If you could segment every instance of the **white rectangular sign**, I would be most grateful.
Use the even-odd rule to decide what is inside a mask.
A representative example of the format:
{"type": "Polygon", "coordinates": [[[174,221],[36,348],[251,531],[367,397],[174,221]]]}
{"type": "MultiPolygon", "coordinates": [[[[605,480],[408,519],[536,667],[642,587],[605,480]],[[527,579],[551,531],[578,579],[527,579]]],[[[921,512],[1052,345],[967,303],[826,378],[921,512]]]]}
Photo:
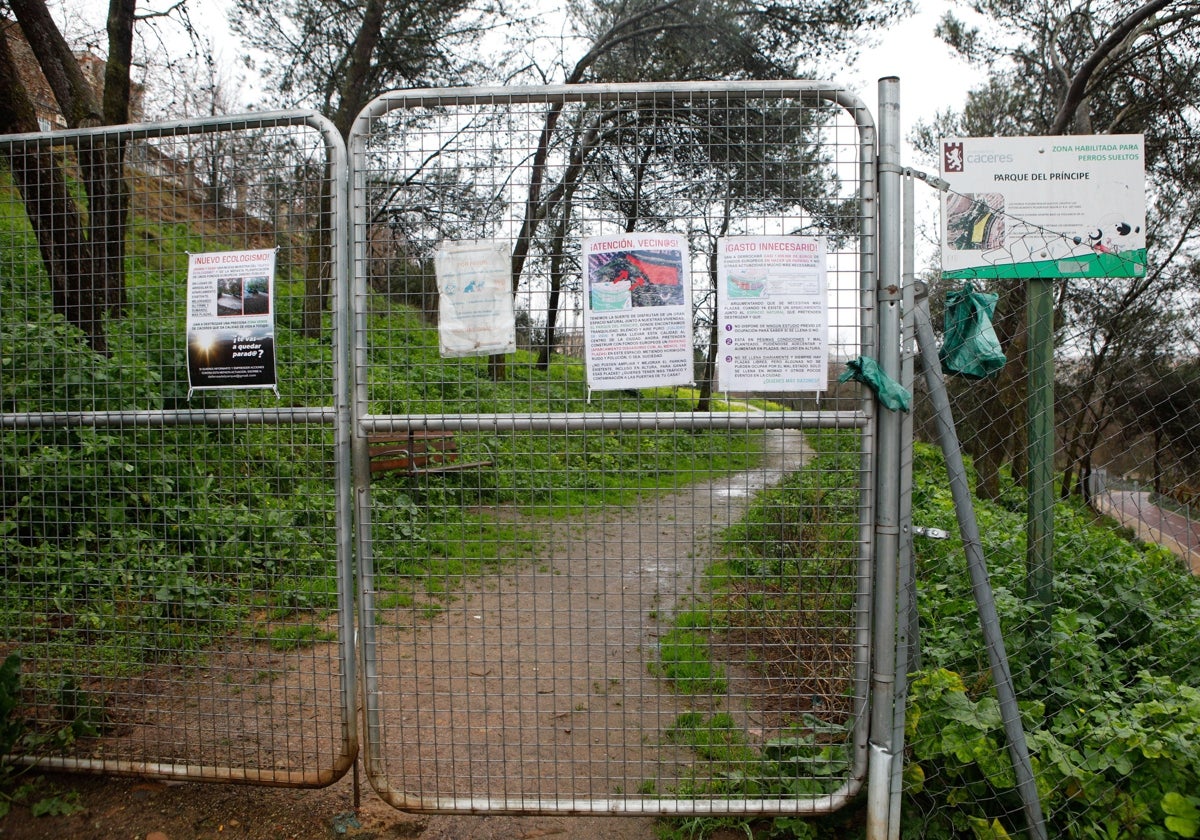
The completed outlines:
{"type": "Polygon", "coordinates": [[[942,271],[949,278],[1015,278],[1142,277],[1146,269],[1144,146],[1142,135],[956,138],[942,140],[941,173],[950,188],[942,198],[942,271]]]}
{"type": "Polygon", "coordinates": [[[788,236],[763,237],[724,237],[718,241],[718,381],[721,392],[760,392],[821,391],[827,388],[828,368],[828,323],[826,293],[826,244],[823,238],[788,236]]]}
{"type": "Polygon", "coordinates": [[[684,385],[693,382],[692,321],[687,242],[683,236],[675,234],[632,233],[613,236],[583,238],[585,349],[588,387],[599,390],[684,385]]]}
{"type": "Polygon", "coordinates": [[[516,351],[515,322],[511,284],[511,262],[508,244],[488,240],[444,241],[435,255],[435,270],[439,291],[439,347],[442,357],[460,357],[511,353],[516,351]]]}

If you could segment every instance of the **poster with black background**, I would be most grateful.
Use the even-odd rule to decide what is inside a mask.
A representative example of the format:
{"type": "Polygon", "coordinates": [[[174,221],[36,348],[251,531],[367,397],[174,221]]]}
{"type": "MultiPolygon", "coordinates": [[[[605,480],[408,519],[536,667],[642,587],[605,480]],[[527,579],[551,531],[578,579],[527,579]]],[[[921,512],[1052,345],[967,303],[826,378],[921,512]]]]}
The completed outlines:
{"type": "Polygon", "coordinates": [[[189,254],[187,310],[187,354],[190,390],[219,388],[275,388],[277,384],[274,347],[273,290],[275,249],[189,254]]]}

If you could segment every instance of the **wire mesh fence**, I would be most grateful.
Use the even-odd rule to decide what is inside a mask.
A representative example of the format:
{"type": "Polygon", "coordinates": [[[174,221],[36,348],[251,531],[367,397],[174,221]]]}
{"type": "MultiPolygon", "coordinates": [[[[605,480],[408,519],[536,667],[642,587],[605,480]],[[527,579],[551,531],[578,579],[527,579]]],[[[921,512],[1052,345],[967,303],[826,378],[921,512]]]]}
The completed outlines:
{"type": "MultiPolygon", "coordinates": [[[[1172,223],[1166,218],[1149,220],[1159,235],[1144,273],[1083,279],[971,279],[975,290],[996,295],[993,324],[1007,363],[986,378],[948,377],[952,413],[967,464],[982,545],[1049,837],[1174,837],[1194,831],[1200,777],[1195,759],[1200,728],[1200,590],[1195,573],[1198,526],[1193,488],[1200,463],[1195,317],[1195,279],[1174,271],[1164,253],[1172,223]],[[1053,459],[1046,512],[1028,489],[1037,465],[1030,441],[1037,392],[1052,396],[1054,424],[1046,429],[1053,459]],[[1038,335],[1046,335],[1053,360],[1047,388],[1037,384],[1029,359],[1038,335]],[[1042,283],[1053,302],[1040,323],[1031,302],[1042,283]]],[[[905,830],[924,836],[971,831],[994,837],[1028,831],[1001,723],[993,680],[949,493],[927,390],[918,377],[912,508],[918,615],[908,706],[905,830]]],[[[962,281],[930,281],[934,320],[940,327],[948,295],[963,293],[962,281]]],[[[989,207],[984,215],[1003,228],[1031,230],[1028,219],[989,207]]],[[[941,365],[922,347],[925,364],[941,365]]],[[[977,197],[957,195],[960,206],[977,197]]]]}
{"type": "Polygon", "coordinates": [[[334,430],[337,411],[348,413],[338,361],[341,324],[329,314],[334,272],[345,220],[327,210],[344,172],[345,150],[320,120],[303,113],[10,137],[0,139],[0,194],[3,204],[0,286],[3,436],[0,616],[6,680],[19,683],[16,743],[3,745],[24,760],[60,768],[286,784],[320,784],[342,774],[356,753],[352,659],[349,655],[348,536],[349,443],[334,430]],[[251,258],[278,269],[245,268],[251,258]]]}
{"type": "MultiPolygon", "coordinates": [[[[660,85],[397,93],[377,100],[361,117],[349,142],[354,170],[357,466],[370,485],[360,487],[366,765],[373,786],[392,804],[411,810],[702,814],[829,811],[848,800],[864,772],[870,537],[870,413],[857,390],[724,394],[716,384],[718,363],[736,346],[716,314],[718,245],[730,237],[813,237],[828,242],[829,357],[858,356],[875,340],[871,299],[870,119],[816,86],[660,85]],[[492,278],[514,302],[515,352],[476,347],[453,353],[464,311],[449,308],[468,282],[492,278]],[[501,266],[448,288],[442,262],[450,242],[485,251],[500,241],[501,266]],[[653,384],[675,333],[682,335],[686,384],[653,384]]],[[[485,308],[485,321],[507,317],[485,308]]]]}
{"type": "MultiPolygon", "coordinates": [[[[355,759],[359,674],[368,779],[388,802],[410,810],[704,815],[819,814],[846,804],[865,781],[868,743],[880,432],[866,391],[833,381],[847,359],[881,356],[874,135],[870,117],[841,91],[801,82],[398,92],[375,101],[351,133],[351,160],[320,118],[290,114],[1,138],[0,333],[3,502],[0,679],[20,688],[13,755],[51,767],[276,784],[323,784],[355,759]],[[779,281],[729,254],[759,245],[822,248],[818,306],[741,321],[729,314],[779,281]],[[770,388],[770,343],[787,341],[785,323],[817,336],[822,369],[810,387],[770,388]],[[507,311],[465,297],[498,279],[507,311]],[[271,271],[241,270],[237,261],[261,259],[271,271]]],[[[902,834],[1011,836],[1030,823],[979,601],[996,611],[1046,828],[1052,837],[1186,836],[1198,821],[1200,462],[1194,276],[1158,258],[1153,239],[1146,272],[1097,280],[986,279],[1005,367],[985,379],[949,379],[950,411],[966,456],[989,583],[981,589],[968,572],[927,393],[915,382],[914,446],[899,502],[917,570],[900,593],[906,696],[902,834]],[[1053,402],[1049,491],[1031,502],[1031,394],[1053,402]],[[1047,389],[1027,359],[1042,335],[1053,353],[1047,389]],[[1035,293],[1050,304],[1042,321],[1028,317],[1035,293]]],[[[991,205],[977,218],[959,195],[971,235],[1032,226],[991,205]]],[[[956,285],[931,281],[934,323],[956,285]]]]}

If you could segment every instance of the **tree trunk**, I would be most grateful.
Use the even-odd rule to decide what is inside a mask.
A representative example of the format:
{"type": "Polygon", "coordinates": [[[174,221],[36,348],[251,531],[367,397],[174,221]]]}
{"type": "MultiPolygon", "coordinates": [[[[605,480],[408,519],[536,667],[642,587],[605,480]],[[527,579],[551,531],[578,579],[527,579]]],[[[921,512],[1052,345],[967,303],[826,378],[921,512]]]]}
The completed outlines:
{"type": "MultiPolygon", "coordinates": [[[[94,251],[102,255],[105,305],[109,317],[116,318],[123,316],[128,304],[124,273],[125,253],[125,234],[128,226],[129,192],[124,177],[125,144],[119,140],[104,143],[96,171],[98,178],[93,191],[89,190],[90,201],[91,240],[94,251]]],[[[130,79],[136,0],[110,0],[107,27],[109,49],[106,63],[102,107],[103,122],[107,125],[119,125],[130,121],[130,79]]]]}
{"type": "MultiPolygon", "coordinates": [[[[541,201],[541,191],[544,181],[551,140],[564,106],[562,102],[549,105],[531,168],[531,179],[525,204],[524,218],[514,246],[511,262],[511,291],[515,296],[536,230],[545,214],[545,209],[541,201]]],[[[488,369],[490,378],[494,381],[503,381],[506,377],[506,355],[494,354],[488,357],[488,369]]]]}
{"type": "Polygon", "coordinates": [[[345,73],[338,88],[338,107],[330,118],[344,139],[348,139],[354,120],[371,97],[370,91],[374,89],[370,81],[375,51],[381,36],[386,3],[382,0],[367,0],[363,13],[363,20],[350,47],[345,73]]]}
{"type": "MultiPolygon", "coordinates": [[[[330,189],[331,170],[327,165],[321,190],[318,229],[309,235],[306,251],[306,266],[301,335],[314,340],[321,338],[323,313],[328,309],[333,276],[331,235],[333,222],[330,189]]],[[[368,81],[383,22],[385,4],[380,0],[368,0],[361,24],[350,47],[346,72],[340,83],[337,108],[330,118],[343,139],[348,139],[356,116],[366,103],[371,86],[368,81]]]]}
{"type": "Polygon", "coordinates": [[[711,401],[715,388],[715,378],[716,356],[719,338],[719,331],[715,317],[710,329],[701,377],[699,393],[695,412],[711,412],[711,401]]]}
{"type": "Polygon", "coordinates": [[[551,243],[549,290],[547,306],[545,339],[540,349],[536,368],[543,371],[548,370],[551,355],[555,345],[557,318],[560,305],[564,271],[564,244],[571,217],[571,202],[569,198],[564,204],[560,220],[551,243]]]}
{"type": "Polygon", "coordinates": [[[977,478],[975,493],[981,498],[995,500],[1000,496],[1002,468],[1011,461],[1013,479],[1018,482],[1023,480],[1025,458],[1024,447],[1026,413],[1025,396],[1028,389],[1026,355],[1028,329],[1025,317],[1025,287],[1019,280],[1003,288],[993,324],[1008,361],[997,377],[970,384],[981,400],[973,412],[975,433],[967,440],[966,447],[973,457],[977,478]]]}
{"type": "Polygon", "coordinates": [[[719,345],[719,326],[717,317],[718,273],[718,246],[720,237],[725,236],[729,231],[731,205],[730,201],[726,200],[720,230],[717,236],[713,238],[713,248],[709,258],[709,271],[710,287],[713,298],[713,317],[709,332],[704,368],[702,372],[697,404],[694,410],[698,412],[707,412],[711,410],[711,397],[715,390],[716,366],[716,357],[719,345]]]}
{"type": "MultiPolygon", "coordinates": [[[[55,238],[49,250],[65,252],[70,274],[58,277],[55,262],[46,263],[54,285],[62,287],[69,320],[85,331],[93,348],[104,352],[103,316],[121,317],[126,305],[124,265],[128,206],[128,195],[123,176],[124,145],[118,140],[83,141],[77,149],[81,178],[87,198],[87,237],[76,237],[74,232],[46,217],[33,226],[46,228],[46,235],[55,238]]],[[[128,120],[130,67],[136,0],[111,0],[107,24],[110,43],[110,57],[106,70],[103,104],[98,101],[68,44],[54,23],[43,0],[10,0],[10,5],[34,53],[68,126],[73,128],[122,123],[128,120]]],[[[49,209],[45,192],[37,190],[34,201],[41,209],[30,209],[30,217],[49,209]]],[[[51,180],[64,178],[61,173],[43,176],[51,180]]],[[[53,209],[66,211],[61,204],[53,209]]]]}
{"type": "MultiPolygon", "coordinates": [[[[708,330],[708,348],[704,354],[704,369],[700,375],[700,394],[696,401],[696,412],[710,412],[712,408],[713,392],[717,388],[714,384],[716,377],[716,349],[720,340],[720,329],[716,320],[716,246],[714,241],[713,252],[708,258],[708,275],[709,285],[713,290],[713,321],[708,330]]],[[[721,235],[724,235],[728,225],[728,215],[726,215],[725,222],[721,224],[721,235]]]]}
{"type": "MultiPolygon", "coordinates": [[[[93,349],[101,353],[108,352],[103,328],[104,298],[90,281],[91,251],[78,210],[68,191],[66,181],[52,153],[31,145],[8,151],[8,163],[15,183],[21,194],[31,226],[34,231],[45,269],[50,279],[54,309],[70,324],[80,329],[93,349]]],[[[11,133],[37,132],[38,128],[35,111],[19,78],[4,34],[0,30],[0,131],[11,133]]]]}
{"type": "MultiPolygon", "coordinates": [[[[322,334],[322,321],[331,269],[331,252],[330,233],[324,222],[329,218],[326,211],[328,204],[328,197],[323,194],[321,199],[320,222],[317,230],[308,233],[308,242],[305,251],[305,287],[301,331],[301,336],[318,341],[322,334]]],[[[323,193],[328,188],[322,187],[323,193]]]]}

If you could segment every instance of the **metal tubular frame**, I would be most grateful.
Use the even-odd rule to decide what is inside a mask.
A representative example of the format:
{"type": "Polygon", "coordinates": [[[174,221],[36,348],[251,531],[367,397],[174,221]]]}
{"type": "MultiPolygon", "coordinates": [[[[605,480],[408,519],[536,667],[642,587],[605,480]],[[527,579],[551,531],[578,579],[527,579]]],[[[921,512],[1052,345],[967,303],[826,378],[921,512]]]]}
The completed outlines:
{"type": "MultiPolygon", "coordinates": [[[[356,372],[354,404],[355,487],[364,721],[364,762],[370,783],[384,799],[400,809],[422,812],[535,814],[574,813],[690,815],[818,814],[833,811],[849,802],[860,790],[868,767],[866,691],[854,711],[855,720],[852,779],[832,795],[786,800],[709,800],[654,798],[557,799],[514,797],[431,798],[399,789],[387,778],[382,747],[384,723],[378,663],[385,654],[377,631],[370,479],[366,441],[369,434],[429,426],[459,431],[622,429],[825,428],[864,428],[861,474],[875,476],[874,426],[876,422],[873,400],[863,399],[860,411],[744,414],[614,414],[446,415],[377,414],[370,411],[367,378],[369,328],[365,306],[356,306],[354,361],[356,372]]],[[[354,300],[365,301],[367,293],[366,273],[368,140],[373,121],[390,112],[417,107],[443,108],[498,103],[586,103],[618,96],[622,104],[650,103],[693,94],[767,98],[784,97],[837,104],[851,114],[859,135],[858,165],[860,237],[859,263],[863,353],[874,353],[877,346],[875,128],[866,107],[849,92],[819,81],[774,83],[678,83],[647,85],[578,85],[531,88],[465,88],[401,91],[381,95],[358,116],[348,141],[354,183],[351,203],[354,237],[354,300]]],[[[868,685],[872,634],[867,616],[873,612],[870,584],[878,525],[867,515],[859,524],[859,597],[856,649],[856,684],[868,685]]],[[[876,489],[868,479],[861,490],[860,511],[874,511],[876,489]]]]}
{"type": "Polygon", "coordinates": [[[349,318],[347,195],[347,159],[344,142],[330,121],[312,111],[271,111],[253,114],[0,137],[0,144],[19,149],[77,147],[101,140],[124,142],[204,136],[216,133],[291,127],[313,130],[324,149],[330,194],[334,208],[330,241],[334,267],[331,293],[333,306],[332,358],[330,406],[106,411],[37,411],[0,414],[0,428],[15,431],[80,428],[118,431],[193,427],[217,429],[252,426],[286,428],[332,428],[335,492],[337,600],[340,742],[328,766],[287,769],[156,760],[152,757],[136,760],[63,755],[33,755],[13,757],[21,763],[53,769],[181,779],[286,786],[324,786],[340,778],[354,763],[358,752],[357,681],[354,642],[352,508],[350,451],[349,318]]]}
{"type": "MultiPolygon", "coordinates": [[[[611,97],[640,106],[688,96],[793,100],[801,104],[835,105],[850,115],[857,137],[858,298],[860,347],[864,355],[877,355],[887,372],[898,375],[898,328],[895,262],[883,252],[892,247],[889,189],[877,171],[875,124],[862,102],[846,91],[824,82],[547,86],[539,88],[463,88],[397,92],[377,98],[359,115],[346,147],[329,122],[312,112],[279,112],[0,138],[32,145],[61,145],[114,137],[124,141],[186,136],[264,127],[305,126],[320,133],[326,152],[332,213],[332,406],[108,411],[38,411],[0,415],[0,428],[15,430],[83,428],[104,429],[226,428],[236,426],[331,428],[335,486],[338,628],[342,743],[337,760],[328,768],[294,770],[177,763],[172,761],[43,757],[29,762],[61,769],[260,784],[313,786],[331,783],[353,765],[358,751],[358,691],[362,689],[364,760],[369,780],[389,803],[408,810],[471,813],[579,813],[691,815],[819,814],[836,810],[858,794],[880,749],[887,751],[892,712],[888,652],[895,621],[895,581],[891,569],[897,540],[895,471],[884,467],[896,457],[898,432],[870,398],[862,399],[857,410],[686,413],[632,412],[427,415],[371,412],[367,385],[368,347],[367,279],[361,269],[367,259],[367,141],[373,120],[389,112],[418,107],[524,103],[537,105],[602,102],[611,97]],[[853,650],[854,698],[851,762],[847,781],[834,793],[789,799],[698,799],[657,797],[468,797],[449,800],[410,795],[389,785],[380,751],[383,727],[379,667],[381,652],[375,619],[370,470],[366,442],[369,434],[415,428],[434,422],[445,430],[469,432],[624,430],[782,430],[857,429],[861,431],[857,580],[853,650]]],[[[882,160],[894,143],[885,124],[882,160]]]]}

